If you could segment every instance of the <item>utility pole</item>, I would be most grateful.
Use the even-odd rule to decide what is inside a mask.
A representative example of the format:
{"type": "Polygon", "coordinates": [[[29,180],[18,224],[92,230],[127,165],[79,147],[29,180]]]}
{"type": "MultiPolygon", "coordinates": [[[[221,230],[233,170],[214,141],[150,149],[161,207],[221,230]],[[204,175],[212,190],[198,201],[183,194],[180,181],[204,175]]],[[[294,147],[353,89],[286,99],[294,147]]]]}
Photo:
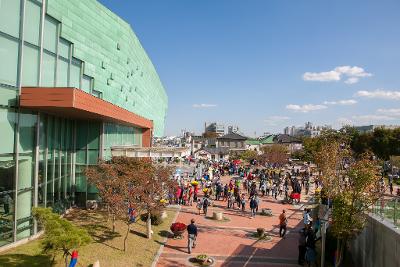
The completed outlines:
{"type": "Polygon", "coordinates": [[[326,222],[322,222],[321,229],[321,267],[324,267],[325,259],[325,251],[326,235],[326,222]]]}
{"type": "Polygon", "coordinates": [[[326,231],[329,225],[329,213],[330,211],[329,206],[329,202],[328,200],[328,204],[324,210],[324,215],[322,219],[321,220],[321,261],[321,267],[324,267],[325,261],[325,255],[326,237],[326,231]]]}

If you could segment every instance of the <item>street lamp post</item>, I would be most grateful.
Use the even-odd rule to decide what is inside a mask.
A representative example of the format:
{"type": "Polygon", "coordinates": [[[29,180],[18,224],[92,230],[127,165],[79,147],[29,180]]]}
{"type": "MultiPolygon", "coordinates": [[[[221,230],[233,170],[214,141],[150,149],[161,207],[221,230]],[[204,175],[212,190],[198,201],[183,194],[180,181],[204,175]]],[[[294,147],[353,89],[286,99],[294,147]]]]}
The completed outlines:
{"type": "Polygon", "coordinates": [[[321,223],[321,263],[321,267],[324,267],[325,261],[325,255],[326,237],[326,231],[329,225],[329,213],[330,211],[329,206],[329,202],[324,211],[325,212],[323,218],[320,219],[321,223]]]}
{"type": "Polygon", "coordinates": [[[322,224],[321,227],[321,267],[324,267],[325,259],[325,249],[326,237],[326,233],[327,223],[329,222],[322,221],[321,224],[322,224]]]}

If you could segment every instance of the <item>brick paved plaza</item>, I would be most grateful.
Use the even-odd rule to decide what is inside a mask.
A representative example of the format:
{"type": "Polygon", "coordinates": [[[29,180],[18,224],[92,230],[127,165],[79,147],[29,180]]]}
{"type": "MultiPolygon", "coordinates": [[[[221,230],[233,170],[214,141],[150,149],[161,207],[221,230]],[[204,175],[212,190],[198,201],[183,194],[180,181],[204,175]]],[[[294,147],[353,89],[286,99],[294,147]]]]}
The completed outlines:
{"type": "MultiPolygon", "coordinates": [[[[215,201],[214,206],[209,208],[208,212],[208,216],[212,216],[213,211],[222,211],[229,221],[216,221],[205,217],[203,214],[199,215],[195,205],[191,206],[182,206],[176,221],[182,222],[186,224],[190,223],[191,218],[195,219],[199,230],[199,234],[197,240],[197,245],[190,256],[187,251],[187,233],[185,233],[184,238],[180,240],[176,240],[169,238],[163,249],[156,266],[190,266],[189,258],[201,254],[206,254],[215,259],[215,266],[298,266],[297,261],[298,251],[297,246],[298,232],[302,226],[302,213],[303,205],[307,204],[308,197],[303,198],[300,205],[281,204],[280,197],[276,200],[270,197],[261,197],[259,211],[264,208],[271,208],[273,215],[272,217],[257,215],[256,218],[251,219],[249,206],[246,202],[246,212],[236,209],[234,210],[226,208],[228,202],[222,201],[215,201]],[[288,219],[288,230],[284,240],[279,237],[279,224],[278,216],[285,208],[288,219]],[[272,238],[272,241],[260,241],[250,235],[255,232],[258,227],[263,227],[272,238]]],[[[230,177],[226,176],[221,178],[224,183],[229,182],[230,177]]]]}

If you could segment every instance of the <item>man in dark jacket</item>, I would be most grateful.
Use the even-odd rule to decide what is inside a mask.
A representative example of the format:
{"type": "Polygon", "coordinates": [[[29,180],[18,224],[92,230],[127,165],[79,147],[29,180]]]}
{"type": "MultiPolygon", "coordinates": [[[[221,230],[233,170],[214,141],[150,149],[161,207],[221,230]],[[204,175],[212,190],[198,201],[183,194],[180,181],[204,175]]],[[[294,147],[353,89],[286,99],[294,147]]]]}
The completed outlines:
{"type": "Polygon", "coordinates": [[[188,238],[188,252],[190,255],[193,247],[194,249],[196,245],[196,241],[198,230],[197,232],[197,227],[195,224],[195,220],[193,219],[191,219],[191,224],[187,226],[188,238]]]}

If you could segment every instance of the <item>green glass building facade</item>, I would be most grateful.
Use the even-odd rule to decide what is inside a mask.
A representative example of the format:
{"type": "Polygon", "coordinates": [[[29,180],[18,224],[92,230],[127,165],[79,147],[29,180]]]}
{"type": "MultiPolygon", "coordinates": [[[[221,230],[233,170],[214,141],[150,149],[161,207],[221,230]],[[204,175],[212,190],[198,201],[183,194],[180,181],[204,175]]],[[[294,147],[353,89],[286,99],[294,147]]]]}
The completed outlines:
{"type": "Polygon", "coordinates": [[[148,146],[152,135],[139,124],[118,122],[98,116],[70,116],[66,108],[46,110],[26,107],[20,104],[24,88],[43,89],[51,95],[57,95],[59,88],[76,88],[84,92],[86,99],[93,99],[118,110],[152,123],[151,133],[158,136],[163,134],[168,101],[165,91],[155,69],[129,24],[110,11],[95,0],[0,0],[0,247],[34,235],[38,230],[31,213],[32,207],[37,206],[53,207],[56,211],[62,212],[73,204],[84,205],[86,200],[96,199],[96,189],[88,184],[83,173],[86,167],[97,163],[99,158],[109,158],[111,154],[111,147],[123,145],[136,146],[148,146]]]}

